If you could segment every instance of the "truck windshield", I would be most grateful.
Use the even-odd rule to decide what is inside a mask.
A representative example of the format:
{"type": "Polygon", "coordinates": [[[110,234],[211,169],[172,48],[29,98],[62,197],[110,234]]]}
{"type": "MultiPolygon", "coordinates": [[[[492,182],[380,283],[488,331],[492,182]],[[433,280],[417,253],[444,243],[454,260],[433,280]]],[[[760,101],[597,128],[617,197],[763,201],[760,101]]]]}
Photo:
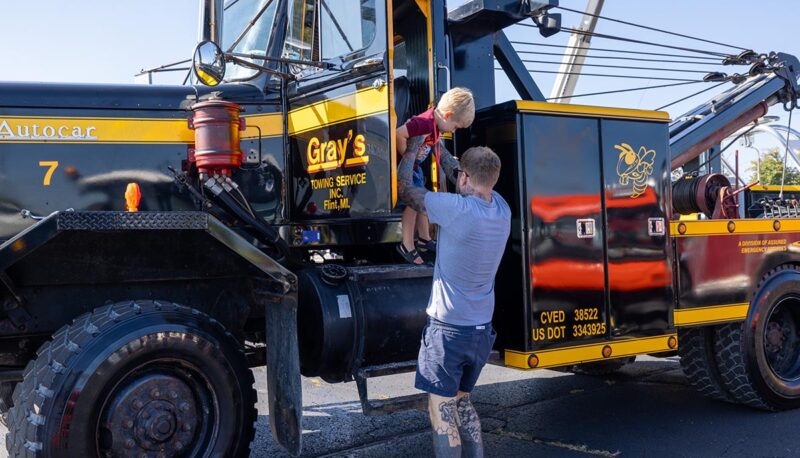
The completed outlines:
{"type": "MultiPolygon", "coordinates": [[[[232,52],[256,54],[266,54],[275,13],[277,0],[229,0],[226,4],[224,10],[223,42],[221,46],[227,52],[232,52]],[[249,23],[255,19],[252,27],[249,23]]],[[[239,81],[253,78],[259,71],[228,63],[226,70],[226,81],[239,81]]],[[[246,59],[261,65],[265,64],[263,60],[246,59]]]]}

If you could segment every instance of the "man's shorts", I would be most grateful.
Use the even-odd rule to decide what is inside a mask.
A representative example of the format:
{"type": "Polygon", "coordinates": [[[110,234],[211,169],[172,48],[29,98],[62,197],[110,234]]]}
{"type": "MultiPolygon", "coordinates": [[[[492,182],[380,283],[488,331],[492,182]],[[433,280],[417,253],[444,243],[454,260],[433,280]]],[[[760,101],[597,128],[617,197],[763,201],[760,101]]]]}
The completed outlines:
{"type": "Polygon", "coordinates": [[[472,391],[484,366],[488,359],[496,338],[496,334],[490,323],[479,326],[459,326],[447,324],[430,317],[423,331],[418,359],[415,383],[415,388],[444,397],[455,397],[458,391],[467,392],[472,391]]]}

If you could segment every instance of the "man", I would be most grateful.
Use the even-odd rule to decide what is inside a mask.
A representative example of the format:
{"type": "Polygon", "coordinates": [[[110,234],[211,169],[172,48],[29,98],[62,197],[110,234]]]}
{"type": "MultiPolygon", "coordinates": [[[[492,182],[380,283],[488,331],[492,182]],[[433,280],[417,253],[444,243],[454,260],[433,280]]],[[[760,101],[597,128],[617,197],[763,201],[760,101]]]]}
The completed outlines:
{"type": "Polygon", "coordinates": [[[490,148],[474,147],[467,150],[459,162],[441,145],[441,165],[448,178],[455,183],[458,194],[429,192],[425,188],[414,185],[412,179],[414,161],[422,146],[422,136],[411,140],[398,168],[398,185],[400,197],[416,211],[427,214],[430,222],[439,225],[439,236],[432,291],[427,309],[428,322],[423,332],[418,361],[415,387],[429,393],[429,413],[433,429],[434,451],[438,457],[483,456],[480,420],[469,398],[496,338],[491,322],[494,306],[494,280],[510,231],[510,208],[500,195],[492,190],[500,173],[500,159],[490,148]]]}

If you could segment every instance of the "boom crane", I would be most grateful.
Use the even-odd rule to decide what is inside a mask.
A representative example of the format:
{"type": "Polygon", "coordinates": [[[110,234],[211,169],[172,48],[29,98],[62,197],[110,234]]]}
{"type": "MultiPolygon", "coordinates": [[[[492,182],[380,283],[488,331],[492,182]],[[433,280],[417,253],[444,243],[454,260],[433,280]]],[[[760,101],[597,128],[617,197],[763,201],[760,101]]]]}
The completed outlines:
{"type": "MultiPolygon", "coordinates": [[[[748,124],[767,114],[769,107],[779,102],[788,110],[797,108],[799,91],[798,84],[798,72],[800,72],[800,62],[795,56],[783,53],[771,53],[767,56],[757,57],[753,54],[749,53],[738,57],[753,61],[750,71],[750,76],[745,79],[736,74],[728,77],[735,81],[742,78],[736,86],[692,110],[672,123],[669,130],[671,158],[670,168],[674,170],[695,158],[712,146],[748,124]]],[[[711,74],[706,77],[719,78],[725,75],[711,74]]]]}

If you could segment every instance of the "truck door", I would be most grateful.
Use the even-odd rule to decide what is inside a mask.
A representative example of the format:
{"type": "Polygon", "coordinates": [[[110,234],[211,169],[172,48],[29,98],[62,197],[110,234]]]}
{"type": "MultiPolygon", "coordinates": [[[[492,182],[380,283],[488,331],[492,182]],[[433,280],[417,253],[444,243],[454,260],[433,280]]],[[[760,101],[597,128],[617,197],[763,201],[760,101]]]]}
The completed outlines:
{"type": "MultiPolygon", "coordinates": [[[[388,38],[393,36],[391,16],[392,2],[373,0],[292,0],[289,5],[287,30],[283,56],[289,58],[325,62],[330,67],[290,66],[288,70],[298,78],[289,84],[289,112],[287,118],[288,151],[291,170],[290,214],[292,221],[317,222],[333,222],[338,219],[368,218],[372,220],[390,217],[396,200],[394,129],[392,49],[387,49],[388,38]]],[[[326,230],[311,236],[314,241],[325,243],[326,230]]]]}

